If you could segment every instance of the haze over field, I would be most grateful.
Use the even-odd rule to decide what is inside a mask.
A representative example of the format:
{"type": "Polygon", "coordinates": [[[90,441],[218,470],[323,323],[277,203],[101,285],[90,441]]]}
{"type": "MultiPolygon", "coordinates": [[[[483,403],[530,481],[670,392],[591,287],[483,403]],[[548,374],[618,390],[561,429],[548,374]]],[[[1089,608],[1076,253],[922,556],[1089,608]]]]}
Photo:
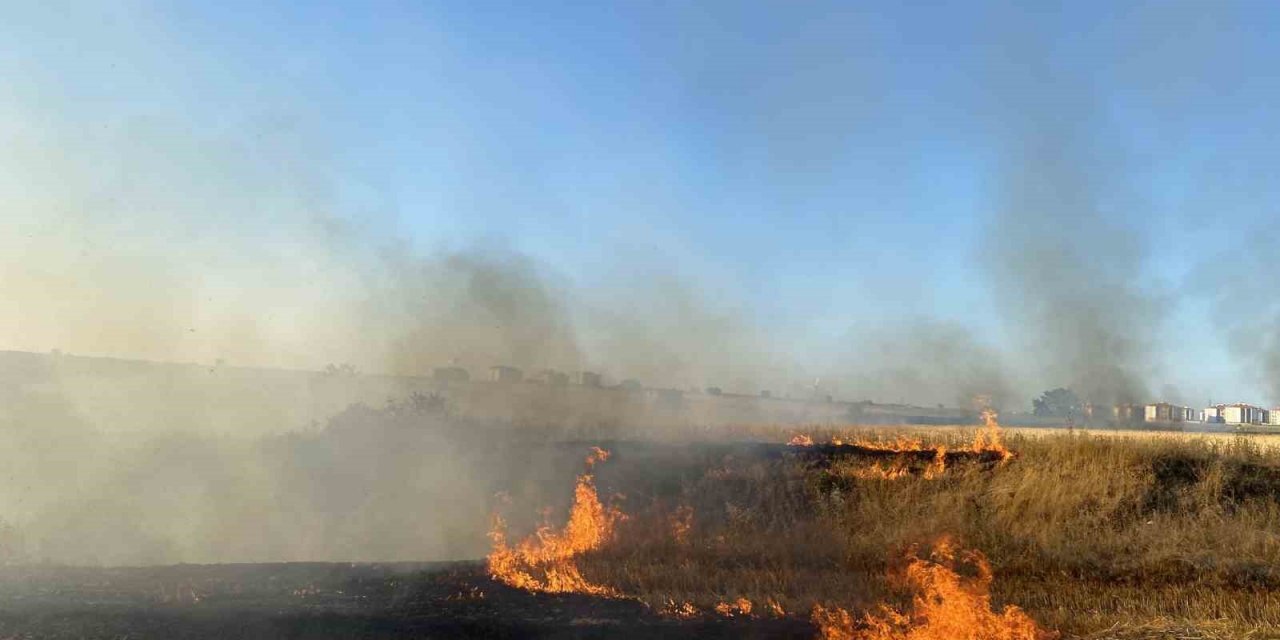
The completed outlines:
{"type": "Polygon", "coordinates": [[[468,11],[446,4],[361,10],[245,6],[238,11],[82,2],[71,7],[14,6],[3,33],[13,55],[5,56],[0,191],[9,225],[0,258],[7,303],[0,325],[6,348],[313,368],[348,360],[369,371],[422,372],[454,357],[471,366],[590,367],[656,384],[805,389],[816,379],[843,398],[956,404],[979,389],[1018,403],[1049,386],[1074,385],[1097,400],[1145,399],[1172,385],[1190,402],[1275,396],[1269,302],[1242,311],[1232,302],[1252,295],[1238,249],[1266,256],[1270,245],[1235,246],[1273,217],[1273,184],[1254,168],[1272,165],[1273,85],[1249,73],[1270,57],[1262,7],[1224,3],[1096,10],[1065,6],[1037,14],[996,6],[933,12],[817,5],[783,10],[626,5],[575,12],[468,11]],[[1177,36],[1150,26],[1172,20],[1195,27],[1177,36]]]}
{"type": "MultiPolygon", "coordinates": [[[[338,7],[81,2],[11,4],[0,27],[0,292],[0,349],[319,370],[329,363],[352,363],[362,371],[418,375],[454,361],[477,374],[492,365],[598,371],[655,386],[958,406],[984,395],[1000,408],[1024,410],[1041,390],[1069,386],[1096,403],[1160,400],[1280,402],[1280,304],[1267,288],[1278,265],[1269,233],[1276,219],[1277,111],[1275,12],[1260,3],[1173,3],[1138,7],[1065,5],[1026,11],[996,3],[945,9],[777,3],[607,3],[572,8],[447,2],[338,7]]],[[[229,420],[214,434],[186,430],[207,407],[155,389],[155,414],[175,425],[102,425],[76,411],[93,385],[57,385],[0,408],[0,459],[14,476],[0,491],[0,518],[21,524],[30,558],[112,563],[266,559],[454,557],[475,552],[464,532],[486,508],[492,486],[475,483],[479,463],[457,456],[448,437],[404,447],[393,428],[348,460],[342,430],[259,440],[263,425],[229,420]],[[431,496],[391,490],[374,505],[335,490],[343,473],[380,466],[359,488],[432,487],[431,496]],[[359,508],[398,515],[353,531],[339,514],[359,508]]]]}

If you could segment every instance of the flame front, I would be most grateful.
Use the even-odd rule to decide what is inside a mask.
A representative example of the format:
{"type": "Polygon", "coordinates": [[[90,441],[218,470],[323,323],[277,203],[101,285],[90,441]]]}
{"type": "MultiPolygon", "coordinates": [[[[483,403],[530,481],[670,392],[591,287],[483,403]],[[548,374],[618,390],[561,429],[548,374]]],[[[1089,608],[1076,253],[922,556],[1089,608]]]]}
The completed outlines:
{"type": "Polygon", "coordinates": [[[900,461],[895,461],[887,466],[883,466],[877,462],[866,468],[855,469],[849,472],[851,476],[859,479],[872,480],[894,480],[905,477],[910,476],[910,469],[900,461]]]}
{"type": "MultiPolygon", "coordinates": [[[[943,444],[927,445],[922,439],[899,435],[891,439],[874,439],[862,438],[847,444],[868,451],[902,454],[933,451],[934,458],[923,471],[923,479],[937,479],[946,473],[948,448],[943,444]]],[[[953,451],[980,454],[995,454],[999,456],[999,464],[1004,464],[1016,455],[1004,444],[1003,435],[995,410],[987,408],[980,413],[983,426],[976,433],[972,444],[953,451]]],[[[903,459],[898,459],[885,466],[877,462],[868,467],[852,471],[851,476],[862,479],[893,480],[911,476],[912,472],[903,459]]],[[[806,434],[799,434],[789,440],[788,445],[800,447],[816,445],[814,439],[806,434]]],[[[840,437],[832,437],[830,444],[840,446],[846,444],[840,437]]]]}
{"type": "Polygon", "coordinates": [[[514,546],[508,544],[506,522],[495,513],[490,534],[492,549],[487,558],[488,571],[493,578],[511,586],[531,591],[558,593],[570,592],[615,597],[619,595],[613,588],[591,583],[583,577],[574,560],[579,554],[597,549],[613,535],[614,527],[623,515],[616,509],[605,507],[599,500],[591,469],[595,464],[608,458],[609,452],[594,446],[586,461],[588,470],[577,478],[574,500],[566,526],[560,532],[545,524],[534,533],[514,546]]]}
{"type": "Polygon", "coordinates": [[[717,614],[727,617],[742,616],[749,616],[753,608],[753,603],[747,598],[741,597],[732,602],[719,602],[714,608],[717,614]]]}
{"type": "Polygon", "coordinates": [[[882,604],[878,613],[866,615],[857,625],[849,612],[838,607],[814,606],[812,619],[824,640],[1050,640],[1057,635],[1042,629],[1020,608],[1010,605],[999,612],[992,610],[989,592],[993,574],[987,559],[977,551],[957,551],[950,539],[944,538],[936,543],[927,558],[921,558],[914,550],[909,554],[907,567],[897,579],[914,591],[911,610],[906,613],[882,604]],[[956,570],[958,563],[971,567],[976,574],[973,578],[962,577],[956,570]]]}
{"type": "Polygon", "coordinates": [[[996,452],[1000,454],[1002,463],[1011,459],[1015,454],[1004,445],[1002,431],[997,420],[997,413],[989,408],[985,408],[980,415],[984,426],[976,434],[973,448],[974,452],[996,452]]]}

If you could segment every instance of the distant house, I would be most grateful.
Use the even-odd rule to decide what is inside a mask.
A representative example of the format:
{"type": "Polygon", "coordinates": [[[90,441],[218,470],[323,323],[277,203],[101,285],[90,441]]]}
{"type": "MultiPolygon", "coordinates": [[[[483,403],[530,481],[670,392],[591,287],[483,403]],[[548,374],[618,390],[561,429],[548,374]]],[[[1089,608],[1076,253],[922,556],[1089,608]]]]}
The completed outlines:
{"type": "Polygon", "coordinates": [[[1280,426],[1280,406],[1267,411],[1267,419],[1265,423],[1268,425],[1280,426]]]}
{"type": "Polygon", "coordinates": [[[432,379],[438,382],[468,382],[470,379],[470,375],[466,369],[454,365],[449,367],[438,367],[432,370],[432,379]]]}
{"type": "Polygon", "coordinates": [[[578,371],[573,374],[573,382],[581,386],[588,387],[600,387],[602,383],[602,379],[600,374],[587,371],[578,371]]]}
{"type": "Polygon", "coordinates": [[[490,380],[494,382],[511,383],[517,383],[523,381],[523,371],[517,368],[508,366],[494,366],[489,369],[490,380]]]}
{"type": "Polygon", "coordinates": [[[1221,423],[1236,425],[1259,425],[1268,423],[1268,412],[1262,408],[1244,403],[1237,403],[1228,405],[1217,405],[1218,413],[1221,423]]]}

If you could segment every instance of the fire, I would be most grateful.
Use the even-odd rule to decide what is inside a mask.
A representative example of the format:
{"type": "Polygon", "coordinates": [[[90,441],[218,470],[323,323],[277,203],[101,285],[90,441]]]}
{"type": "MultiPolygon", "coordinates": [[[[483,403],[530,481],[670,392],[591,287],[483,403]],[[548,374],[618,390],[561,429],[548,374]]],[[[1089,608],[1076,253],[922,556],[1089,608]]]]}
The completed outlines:
{"type": "Polygon", "coordinates": [[[924,475],[924,479],[934,479],[942,475],[946,470],[946,458],[947,448],[943,445],[938,445],[935,449],[935,454],[934,459],[926,469],[924,475]]]}
{"type": "Polygon", "coordinates": [[[570,592],[613,597],[620,596],[613,588],[591,583],[583,577],[574,561],[575,557],[585,552],[597,549],[612,536],[616,524],[623,516],[616,508],[606,508],[599,500],[591,470],[596,463],[606,461],[610,453],[594,446],[586,459],[587,471],[577,478],[574,501],[568,521],[562,530],[557,531],[548,525],[540,526],[536,532],[513,546],[508,544],[505,520],[495,513],[490,534],[492,549],[487,558],[488,571],[493,578],[511,586],[531,591],[558,593],[570,592]]]}
{"type": "Polygon", "coordinates": [[[860,479],[873,479],[896,480],[910,475],[910,469],[905,466],[901,461],[896,461],[885,468],[878,462],[869,467],[860,469],[856,469],[850,472],[850,476],[860,479]]]}
{"type": "Polygon", "coordinates": [[[918,438],[912,438],[904,436],[898,436],[891,440],[878,440],[860,439],[854,443],[855,446],[865,449],[874,451],[893,452],[914,452],[923,451],[927,449],[922,440],[918,438]]]}
{"type": "Polygon", "coordinates": [[[698,609],[691,603],[686,601],[677,604],[674,600],[668,599],[665,605],[660,612],[662,615],[681,619],[688,619],[696,617],[699,613],[698,609]]]}
{"type": "Polygon", "coordinates": [[[753,604],[748,598],[740,597],[732,602],[721,602],[715,605],[714,609],[719,615],[727,617],[742,616],[749,616],[753,608],[753,604]]]}
{"type": "Polygon", "coordinates": [[[669,517],[669,523],[673,540],[680,545],[684,545],[688,543],[689,534],[693,526],[694,509],[690,506],[685,504],[679,506],[675,510],[669,517]]]}
{"type": "Polygon", "coordinates": [[[1043,630],[1020,608],[1010,605],[999,612],[992,610],[989,592],[993,574],[985,557],[977,551],[958,551],[949,539],[943,538],[936,543],[927,558],[921,558],[914,549],[907,555],[908,564],[900,576],[892,576],[915,592],[910,612],[902,612],[883,604],[878,614],[867,614],[858,625],[847,611],[838,607],[814,606],[812,619],[824,640],[1049,640],[1058,636],[1054,633],[1043,630]],[[958,565],[970,567],[977,575],[966,579],[956,571],[958,565]]]}
{"type": "Polygon", "coordinates": [[[1006,462],[1015,454],[1004,445],[1002,431],[997,420],[997,413],[989,408],[984,408],[980,416],[983,422],[983,428],[977,432],[973,446],[974,452],[996,452],[1001,454],[1001,463],[1006,462]]]}
{"type": "Polygon", "coordinates": [[[819,640],[855,640],[859,637],[854,629],[855,621],[849,611],[839,607],[825,607],[821,605],[814,605],[811,615],[812,622],[819,628],[819,640]]]}
{"type": "MultiPolygon", "coordinates": [[[[878,462],[874,463],[869,467],[858,469],[848,472],[853,478],[872,480],[895,480],[911,476],[911,470],[902,459],[896,459],[886,466],[878,462]]],[[[936,445],[933,449],[934,455],[932,460],[923,471],[922,476],[925,480],[932,480],[941,477],[947,470],[946,454],[948,450],[945,445],[936,445]]],[[[922,451],[927,449],[918,449],[922,451]]]]}
{"type": "Polygon", "coordinates": [[[782,605],[773,598],[769,598],[766,603],[766,606],[772,615],[779,617],[785,617],[786,612],[782,605]]]}
{"type": "MultiPolygon", "coordinates": [[[[867,451],[902,454],[907,453],[933,452],[934,458],[922,474],[925,479],[937,479],[946,472],[948,447],[941,444],[927,445],[922,439],[899,435],[891,439],[879,439],[860,438],[850,445],[867,451]]],[[[1003,433],[997,419],[997,413],[988,407],[981,411],[982,428],[975,434],[973,443],[954,451],[978,454],[998,454],[1000,465],[1013,458],[1016,454],[1004,444],[1003,433]]],[[[904,460],[896,460],[884,467],[878,462],[869,467],[853,471],[853,477],[864,479],[898,479],[912,475],[904,460]]],[[[816,444],[810,435],[800,434],[791,438],[787,445],[794,446],[811,446],[816,444]]],[[[846,443],[841,439],[835,436],[829,443],[839,446],[846,443]]]]}
{"type": "MultiPolygon", "coordinates": [[[[735,600],[728,602],[723,601],[716,604],[712,609],[716,614],[725,617],[749,617],[755,608],[752,601],[744,597],[740,597],[735,600]]],[[[695,605],[688,601],[678,602],[668,599],[660,610],[660,615],[681,619],[690,619],[698,616],[701,612],[695,605]]],[[[775,600],[769,599],[766,605],[768,609],[773,615],[781,617],[785,615],[785,611],[775,600]]]]}

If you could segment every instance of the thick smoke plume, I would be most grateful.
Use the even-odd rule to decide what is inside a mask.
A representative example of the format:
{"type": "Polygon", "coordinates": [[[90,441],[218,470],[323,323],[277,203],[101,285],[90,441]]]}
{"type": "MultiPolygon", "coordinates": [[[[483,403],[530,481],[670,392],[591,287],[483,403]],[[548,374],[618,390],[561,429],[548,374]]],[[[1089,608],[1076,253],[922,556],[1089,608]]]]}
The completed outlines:
{"type": "Polygon", "coordinates": [[[995,185],[998,204],[978,258],[991,276],[998,314],[1022,343],[1021,362],[1049,386],[1071,386],[1087,401],[1102,405],[1123,402],[1146,402],[1158,324],[1158,298],[1142,286],[1145,250],[1139,230],[1129,224],[1136,200],[1126,194],[1124,159],[1116,147],[1108,145],[1089,85],[1050,63],[1040,45],[1026,44],[1001,65],[997,92],[1006,121],[996,129],[1005,142],[995,185]]]}

